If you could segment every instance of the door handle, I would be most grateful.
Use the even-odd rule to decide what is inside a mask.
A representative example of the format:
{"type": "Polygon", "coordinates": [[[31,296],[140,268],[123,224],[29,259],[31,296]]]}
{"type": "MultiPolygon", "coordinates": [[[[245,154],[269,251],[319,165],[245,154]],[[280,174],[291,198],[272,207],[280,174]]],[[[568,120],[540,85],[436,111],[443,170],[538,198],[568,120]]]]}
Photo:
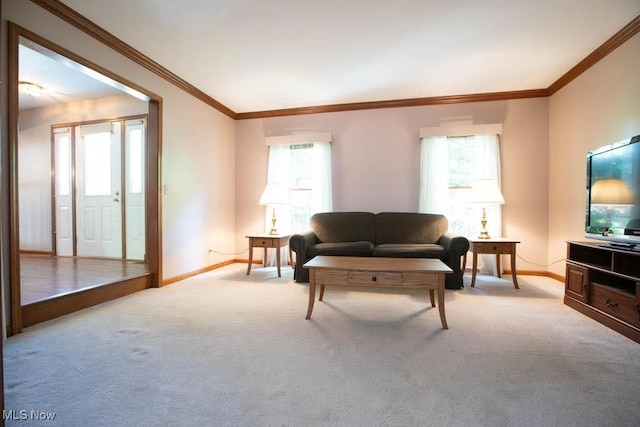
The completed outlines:
{"type": "Polygon", "coordinates": [[[120,194],[121,193],[117,192],[116,191],[115,196],[113,199],[114,202],[120,202],[119,196],[120,194]]]}

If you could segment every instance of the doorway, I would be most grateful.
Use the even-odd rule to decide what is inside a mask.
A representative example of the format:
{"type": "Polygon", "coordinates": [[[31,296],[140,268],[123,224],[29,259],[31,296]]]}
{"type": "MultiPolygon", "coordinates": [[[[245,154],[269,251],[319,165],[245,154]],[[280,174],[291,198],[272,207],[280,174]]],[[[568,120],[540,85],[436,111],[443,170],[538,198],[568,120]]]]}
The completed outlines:
{"type": "MultiPolygon", "coordinates": [[[[159,187],[160,130],[161,98],[132,83],[125,80],[14,24],[9,23],[9,117],[10,163],[10,208],[9,223],[11,238],[10,270],[11,282],[9,299],[10,303],[10,315],[7,328],[8,336],[20,332],[23,326],[23,311],[21,303],[21,255],[28,251],[21,250],[21,232],[36,227],[22,228],[25,201],[21,200],[20,163],[20,137],[24,113],[18,100],[19,81],[23,83],[19,57],[20,46],[27,46],[35,49],[60,65],[67,67],[70,74],[79,72],[97,79],[103,84],[144,101],[146,106],[146,124],[137,117],[138,123],[131,123],[131,132],[127,135],[123,130],[127,125],[121,125],[119,146],[125,150],[134,149],[142,169],[122,161],[109,141],[109,154],[114,156],[110,166],[119,165],[121,173],[111,173],[120,176],[133,173],[131,188],[143,189],[134,194],[123,188],[122,183],[115,184],[120,190],[110,191],[109,201],[117,207],[104,210],[107,198],[103,198],[102,205],[94,203],[93,196],[98,197],[104,183],[99,180],[91,163],[82,170],[67,173],[70,177],[76,174],[83,175],[84,187],[89,190],[82,201],[71,211],[72,199],[50,202],[51,212],[49,216],[50,232],[39,233],[50,236],[49,249],[42,251],[44,256],[57,257],[59,250],[74,259],[81,258],[119,258],[124,262],[127,254],[141,260],[147,271],[146,287],[158,287],[161,275],[159,187]],[[52,235],[65,232],[65,227],[58,224],[57,219],[65,216],[65,212],[75,222],[78,218],[78,208],[84,212],[85,226],[89,223],[102,234],[102,243],[98,245],[89,245],[91,233],[84,233],[86,242],[80,243],[78,238],[59,239],[52,235]],[[115,244],[107,245],[105,241],[111,241],[115,230],[122,230],[120,240],[115,239],[115,244]],[[104,221],[88,215],[91,211],[105,213],[104,221]],[[134,238],[123,238],[128,228],[134,238]],[[143,140],[143,144],[133,141],[134,134],[143,140]],[[110,230],[103,229],[106,222],[110,222],[110,230]]],[[[86,144],[79,143],[83,158],[98,158],[104,155],[105,143],[98,138],[89,137],[86,144]]],[[[45,173],[53,174],[55,167],[52,161],[45,173]]],[[[49,145],[49,155],[52,160],[55,143],[49,145]]],[[[54,200],[55,185],[50,185],[51,200],[54,200]]],[[[109,299],[117,298],[117,293],[102,291],[110,295],[109,299]]],[[[77,189],[77,185],[69,187],[71,194],[77,189]]],[[[67,230],[72,234],[76,224],[67,230]]],[[[61,92],[55,95],[61,97],[68,94],[61,92]]],[[[76,139],[75,133],[71,139],[76,139]]]]}
{"type": "Polygon", "coordinates": [[[53,255],[58,256],[99,257],[139,260],[145,260],[145,218],[144,211],[145,195],[144,154],[146,142],[146,116],[114,119],[101,122],[53,127],[52,155],[53,161],[52,187],[54,191],[53,200],[53,255]]]}

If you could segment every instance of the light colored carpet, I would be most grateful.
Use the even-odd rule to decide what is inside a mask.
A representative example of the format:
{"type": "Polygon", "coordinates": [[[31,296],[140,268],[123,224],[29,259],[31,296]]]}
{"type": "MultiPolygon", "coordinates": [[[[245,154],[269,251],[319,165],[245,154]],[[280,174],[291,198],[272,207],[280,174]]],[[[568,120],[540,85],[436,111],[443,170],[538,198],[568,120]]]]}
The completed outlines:
{"type": "Polygon", "coordinates": [[[152,289],[35,326],[5,341],[5,412],[13,409],[16,419],[25,414],[26,420],[9,420],[6,425],[115,426],[317,426],[401,426],[434,425],[463,426],[640,426],[640,345],[562,304],[563,284],[549,278],[519,276],[520,290],[515,290],[509,280],[480,275],[475,288],[469,288],[469,277],[465,275],[465,289],[446,291],[446,314],[450,330],[441,329],[437,308],[431,308],[425,291],[327,287],[324,302],[316,302],[311,321],[305,319],[309,286],[294,283],[288,267],[279,279],[274,268],[256,268],[246,277],[246,265],[236,264],[159,289],[152,289]],[[31,411],[56,413],[54,421],[34,421],[31,411]]]}

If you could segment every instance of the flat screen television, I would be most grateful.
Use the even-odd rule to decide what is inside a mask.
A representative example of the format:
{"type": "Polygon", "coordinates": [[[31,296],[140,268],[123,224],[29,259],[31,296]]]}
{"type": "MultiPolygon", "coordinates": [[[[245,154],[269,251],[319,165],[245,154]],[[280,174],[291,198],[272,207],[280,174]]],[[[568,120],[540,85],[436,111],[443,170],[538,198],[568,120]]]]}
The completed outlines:
{"type": "Polygon", "coordinates": [[[640,250],[640,134],[629,139],[608,145],[587,153],[586,208],[586,220],[585,237],[604,240],[615,246],[640,250]]]}

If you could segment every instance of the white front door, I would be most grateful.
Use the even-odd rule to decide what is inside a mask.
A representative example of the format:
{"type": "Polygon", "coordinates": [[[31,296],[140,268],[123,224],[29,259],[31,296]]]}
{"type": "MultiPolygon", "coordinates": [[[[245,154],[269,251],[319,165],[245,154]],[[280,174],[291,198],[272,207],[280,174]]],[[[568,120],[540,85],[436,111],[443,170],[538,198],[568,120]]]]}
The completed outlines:
{"type": "Polygon", "coordinates": [[[122,204],[121,167],[121,149],[120,122],[77,127],[76,146],[76,208],[77,256],[113,257],[118,258],[123,257],[122,238],[122,204]]]}

